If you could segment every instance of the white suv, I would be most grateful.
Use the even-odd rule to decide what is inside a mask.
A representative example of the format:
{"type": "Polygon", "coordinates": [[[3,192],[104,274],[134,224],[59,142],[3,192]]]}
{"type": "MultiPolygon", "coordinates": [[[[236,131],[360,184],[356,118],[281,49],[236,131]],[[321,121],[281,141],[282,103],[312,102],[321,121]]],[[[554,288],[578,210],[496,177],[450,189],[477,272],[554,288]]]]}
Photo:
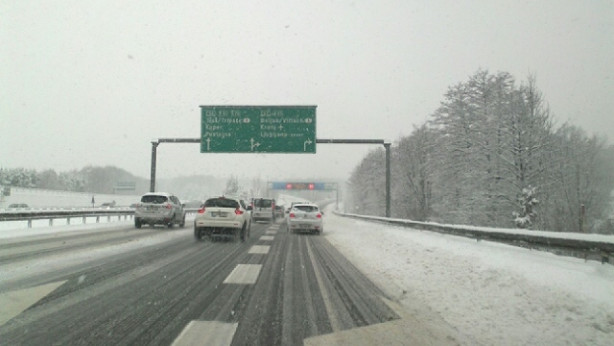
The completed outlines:
{"type": "Polygon", "coordinates": [[[144,224],[148,224],[151,226],[158,224],[162,224],[171,228],[173,224],[177,224],[181,227],[185,227],[185,211],[179,199],[175,196],[171,194],[162,192],[145,193],[141,198],[140,203],[136,204],[135,211],[135,215],[134,219],[136,228],[140,228],[144,224]]]}
{"type": "Polygon", "coordinates": [[[249,236],[251,229],[251,219],[249,210],[244,201],[240,199],[222,196],[208,199],[201,207],[195,217],[194,222],[194,235],[197,240],[202,240],[205,238],[212,240],[217,237],[226,237],[236,241],[240,240],[245,241],[249,236]]]}

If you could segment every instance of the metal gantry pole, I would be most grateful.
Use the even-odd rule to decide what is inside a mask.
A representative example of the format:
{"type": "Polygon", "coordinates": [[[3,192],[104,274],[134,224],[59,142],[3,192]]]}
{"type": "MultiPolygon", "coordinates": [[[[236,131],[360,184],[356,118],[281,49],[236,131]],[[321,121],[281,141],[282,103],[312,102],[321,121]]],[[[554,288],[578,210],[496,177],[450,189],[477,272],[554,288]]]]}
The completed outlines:
{"type": "Polygon", "coordinates": [[[156,174],[156,163],[157,151],[157,147],[160,143],[157,141],[152,141],[151,162],[150,183],[150,192],[155,192],[156,174]]]}
{"type": "Polygon", "coordinates": [[[386,217],[390,217],[391,215],[391,195],[391,162],[390,164],[391,155],[390,151],[391,143],[385,143],[384,145],[386,152],[386,217]]]}

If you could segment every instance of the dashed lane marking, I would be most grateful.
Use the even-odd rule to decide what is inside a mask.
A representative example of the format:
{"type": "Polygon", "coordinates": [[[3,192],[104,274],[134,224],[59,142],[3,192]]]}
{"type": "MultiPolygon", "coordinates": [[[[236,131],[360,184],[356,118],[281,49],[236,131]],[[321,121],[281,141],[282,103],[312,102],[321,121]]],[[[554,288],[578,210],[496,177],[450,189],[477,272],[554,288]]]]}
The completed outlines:
{"type": "Polygon", "coordinates": [[[268,235],[273,235],[277,234],[277,231],[266,231],[265,234],[268,235]]]}
{"type": "Polygon", "coordinates": [[[238,323],[227,323],[212,321],[195,321],[190,322],[173,342],[171,346],[180,346],[207,345],[222,346],[231,345],[232,340],[238,326],[238,323]]]}
{"type": "Polygon", "coordinates": [[[274,236],[265,235],[260,237],[260,240],[267,241],[272,241],[274,240],[274,236]]]}
{"type": "Polygon", "coordinates": [[[258,264],[238,264],[229,275],[222,283],[229,284],[255,284],[260,272],[262,265],[258,264]]]}
{"type": "Polygon", "coordinates": [[[271,246],[265,245],[255,245],[251,247],[251,248],[248,252],[248,253],[253,254],[268,254],[270,247],[271,246]]]}
{"type": "Polygon", "coordinates": [[[67,281],[60,281],[20,290],[8,292],[0,294],[0,326],[1,326],[34,304],[65,283],[67,281]]]}

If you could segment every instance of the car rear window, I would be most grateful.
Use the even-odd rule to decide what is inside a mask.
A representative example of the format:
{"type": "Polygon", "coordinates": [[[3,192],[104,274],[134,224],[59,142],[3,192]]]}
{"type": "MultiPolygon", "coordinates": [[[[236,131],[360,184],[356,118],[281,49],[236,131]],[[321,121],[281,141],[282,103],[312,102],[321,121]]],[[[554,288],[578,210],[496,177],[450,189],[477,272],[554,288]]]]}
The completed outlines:
{"type": "Polygon", "coordinates": [[[318,207],[314,206],[301,205],[297,205],[293,208],[304,212],[316,212],[318,211],[318,207]]]}
{"type": "Polygon", "coordinates": [[[235,209],[239,207],[239,203],[236,200],[217,198],[213,198],[215,199],[210,199],[205,202],[205,208],[208,207],[233,208],[235,208],[235,209]]]}
{"type": "Polygon", "coordinates": [[[146,203],[161,204],[167,202],[167,200],[168,200],[166,196],[152,195],[145,195],[147,196],[142,196],[141,201],[142,203],[146,203]]]}
{"type": "Polygon", "coordinates": [[[273,204],[271,199],[257,199],[255,200],[254,201],[254,206],[260,208],[265,208],[272,207],[272,203],[273,204]]]}

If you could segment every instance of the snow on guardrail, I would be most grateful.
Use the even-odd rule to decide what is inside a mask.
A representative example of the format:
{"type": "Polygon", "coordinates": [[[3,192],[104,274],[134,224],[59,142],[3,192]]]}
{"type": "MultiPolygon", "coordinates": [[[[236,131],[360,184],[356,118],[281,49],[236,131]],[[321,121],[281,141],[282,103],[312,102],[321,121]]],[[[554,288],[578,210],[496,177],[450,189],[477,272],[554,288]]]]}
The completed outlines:
{"type": "Polygon", "coordinates": [[[611,258],[614,258],[614,236],[609,235],[554,232],[495,228],[460,225],[450,225],[426,222],[419,222],[410,220],[344,213],[334,211],[337,215],[369,221],[380,222],[448,234],[473,238],[478,241],[487,240],[500,242],[531,249],[544,250],[558,254],[579,257],[588,260],[597,260],[603,263],[610,263],[611,258]]]}
{"type": "MultiPolygon", "coordinates": [[[[134,214],[134,208],[122,207],[119,208],[81,208],[63,209],[41,210],[30,209],[26,210],[4,210],[0,211],[0,222],[5,221],[28,221],[28,228],[32,228],[32,221],[35,220],[49,219],[49,225],[51,226],[54,219],[66,219],[70,224],[70,219],[75,218],[81,218],[96,217],[96,223],[102,215],[107,217],[116,216],[120,219],[123,217],[124,219],[131,218],[134,214]]],[[[194,213],[198,211],[198,208],[183,208],[188,213],[194,213]]]]}

